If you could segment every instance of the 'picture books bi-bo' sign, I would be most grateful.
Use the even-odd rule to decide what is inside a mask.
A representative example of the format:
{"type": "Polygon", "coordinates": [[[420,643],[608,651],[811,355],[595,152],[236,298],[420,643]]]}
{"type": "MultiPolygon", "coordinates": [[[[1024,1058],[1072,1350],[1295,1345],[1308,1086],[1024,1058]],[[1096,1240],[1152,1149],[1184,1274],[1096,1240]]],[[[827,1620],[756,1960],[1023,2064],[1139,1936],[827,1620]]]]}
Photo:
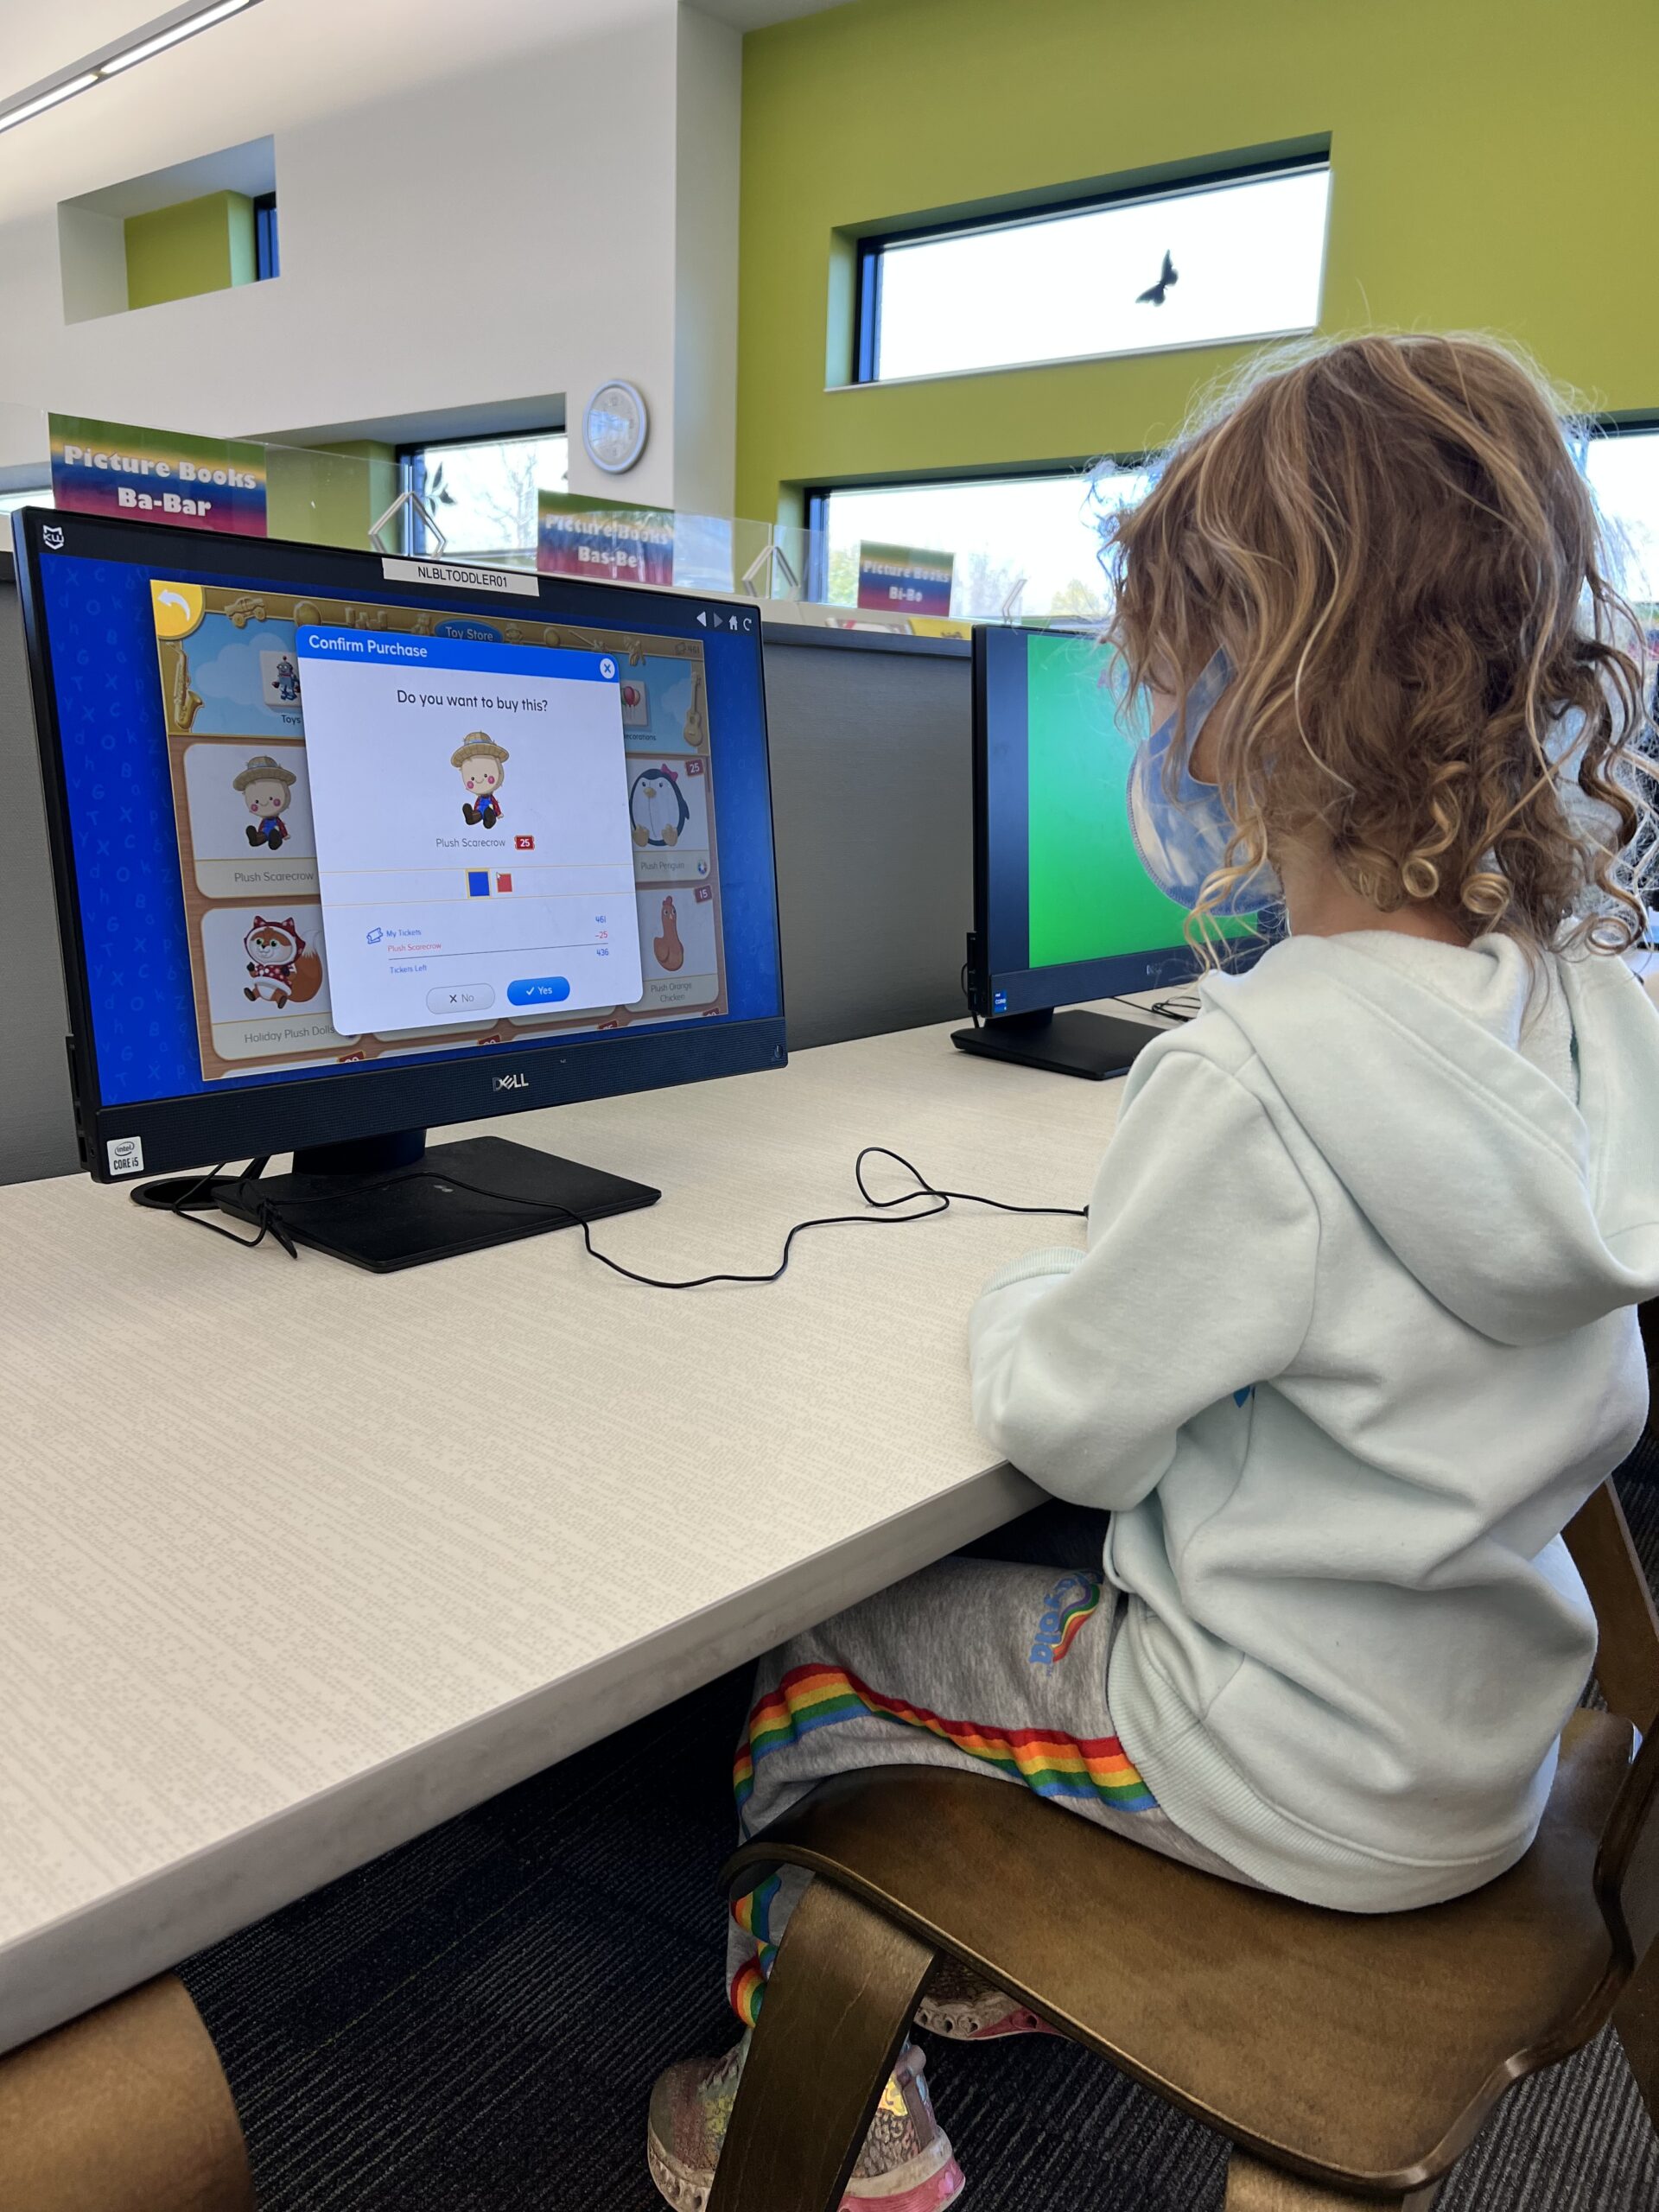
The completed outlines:
{"type": "Polygon", "coordinates": [[[673,583],[676,519],[671,511],[543,490],[537,493],[537,569],[543,573],[665,587],[673,583]]]}
{"type": "Polygon", "coordinates": [[[49,419],[52,491],[57,507],[254,537],[266,536],[266,479],[264,448],[257,443],[194,436],[51,413],[49,419]]]}
{"type": "Polygon", "coordinates": [[[951,553],[864,542],[859,548],[857,604],[860,607],[934,617],[950,615],[954,563],[951,553]]]}

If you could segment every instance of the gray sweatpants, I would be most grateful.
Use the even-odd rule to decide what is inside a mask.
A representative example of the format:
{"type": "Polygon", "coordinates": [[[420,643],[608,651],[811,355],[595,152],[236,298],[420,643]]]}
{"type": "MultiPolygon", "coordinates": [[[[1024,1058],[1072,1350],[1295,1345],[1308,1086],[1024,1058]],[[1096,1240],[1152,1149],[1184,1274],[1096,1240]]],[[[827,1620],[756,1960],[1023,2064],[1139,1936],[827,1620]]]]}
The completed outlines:
{"type": "MultiPolygon", "coordinates": [[[[741,1835],[753,1838],[828,1776],[880,1764],[941,1764],[1004,1777],[1151,1848],[1236,1880],[1243,1878],[1178,1827],[1161,1810],[1116,1736],[1107,1705],[1108,1660],[1123,1601],[1103,1579],[1097,1540],[1089,1564],[1065,1566],[953,1556],[861,1603],[771,1652],[760,1662],[750,1713],[734,1765],[741,1835]]],[[[734,2010],[752,2025],[785,1923],[810,1877],[785,1869],[735,1903],[728,1931],[728,1986],[734,2010]]],[[[1104,1516],[1038,1513],[1034,1535],[1001,1538],[1007,1548],[1091,1556],[1084,1523],[1102,1534],[1104,1516]]]]}

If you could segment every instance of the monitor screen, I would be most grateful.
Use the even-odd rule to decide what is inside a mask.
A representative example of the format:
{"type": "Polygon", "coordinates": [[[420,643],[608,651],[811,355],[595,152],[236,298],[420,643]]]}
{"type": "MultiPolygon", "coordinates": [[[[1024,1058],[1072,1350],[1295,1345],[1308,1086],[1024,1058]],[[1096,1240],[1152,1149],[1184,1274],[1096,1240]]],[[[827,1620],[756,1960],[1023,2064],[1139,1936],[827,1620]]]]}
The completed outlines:
{"type": "MultiPolygon", "coordinates": [[[[1183,933],[1187,912],[1152,880],[1141,861],[1130,819],[1128,783],[1135,740],[1119,725],[1103,650],[1094,639],[1073,634],[988,627],[976,632],[976,956],[974,961],[976,1010],[988,1016],[1015,1014],[1187,980],[1198,963],[1183,933]]],[[[1256,935],[1251,920],[1235,918],[1218,925],[1244,950],[1256,935]]]]}
{"type": "Polygon", "coordinates": [[[210,1159],[232,1124],[215,1114],[200,1138],[168,1138],[151,1109],[266,1093],[263,1149],[289,1149],[285,1100],[305,1141],[679,1080],[781,1058],[781,995],[758,613],[710,601],[533,576],[431,587],[405,561],[78,517],[32,517],[23,532],[29,623],[83,1101],[152,1130],[150,1166],[210,1159]],[[443,1074],[486,1059],[526,1071],[504,1095],[444,1086],[443,1074]],[[367,1104],[376,1077],[421,1075],[397,1103],[367,1104]],[[719,1048],[715,1038],[757,1025],[767,1038],[719,1048]]]}

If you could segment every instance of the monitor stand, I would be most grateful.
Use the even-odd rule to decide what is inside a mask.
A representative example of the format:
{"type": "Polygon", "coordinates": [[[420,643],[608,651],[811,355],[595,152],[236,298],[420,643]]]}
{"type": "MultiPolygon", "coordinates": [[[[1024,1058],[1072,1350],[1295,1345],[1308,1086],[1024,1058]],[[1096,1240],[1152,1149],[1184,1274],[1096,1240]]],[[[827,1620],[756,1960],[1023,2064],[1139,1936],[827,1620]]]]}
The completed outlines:
{"type": "Polygon", "coordinates": [[[1049,1071],[1100,1081],[1125,1072],[1141,1050],[1162,1032],[1154,1024],[1122,1020],[1077,1008],[1057,1012],[1052,1008],[994,1018],[977,1027],[951,1032],[952,1042],[963,1051],[1049,1071]]]}
{"type": "MultiPolygon", "coordinates": [[[[427,1148],[424,1130],[296,1150],[288,1174],[219,1178],[200,1199],[245,1222],[257,1223],[263,1207],[275,1211],[293,1240],[372,1272],[388,1272],[648,1206],[662,1195],[653,1187],[495,1136],[474,1137],[427,1148]]],[[[133,1192],[141,1203],[168,1207],[200,1185],[200,1179],[186,1177],[133,1192]]]]}

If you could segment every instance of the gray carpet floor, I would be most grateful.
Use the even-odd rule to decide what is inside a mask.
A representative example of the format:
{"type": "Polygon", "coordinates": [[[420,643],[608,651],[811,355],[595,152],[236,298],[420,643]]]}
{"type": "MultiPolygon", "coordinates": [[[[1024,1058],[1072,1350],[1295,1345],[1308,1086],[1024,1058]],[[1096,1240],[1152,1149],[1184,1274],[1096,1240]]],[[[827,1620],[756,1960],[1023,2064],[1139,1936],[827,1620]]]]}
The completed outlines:
{"type": "MultiPolygon", "coordinates": [[[[686,2053],[721,2050],[733,2033],[721,1994],[722,1904],[716,1874],[733,1838],[728,1775],[747,1681],[733,1675],[193,1959],[182,1971],[223,2056],[250,2142],[264,2212],[658,2212],[641,2155],[646,2095],[659,2068],[686,2053]]],[[[1033,2037],[982,2049],[932,2042],[929,2074],[977,2212],[1214,2212],[1223,2200],[1224,2147],[1217,2139],[1077,2048],[1033,2037]]],[[[1567,2064],[1521,2085],[1463,2160],[1436,2212],[1652,2212],[1659,2203],[1659,2147],[1617,2044],[1608,2034],[1567,2064]]],[[[1659,1587],[1659,1448],[1649,1443],[1620,1482],[1649,1573],[1659,1587]]]]}

